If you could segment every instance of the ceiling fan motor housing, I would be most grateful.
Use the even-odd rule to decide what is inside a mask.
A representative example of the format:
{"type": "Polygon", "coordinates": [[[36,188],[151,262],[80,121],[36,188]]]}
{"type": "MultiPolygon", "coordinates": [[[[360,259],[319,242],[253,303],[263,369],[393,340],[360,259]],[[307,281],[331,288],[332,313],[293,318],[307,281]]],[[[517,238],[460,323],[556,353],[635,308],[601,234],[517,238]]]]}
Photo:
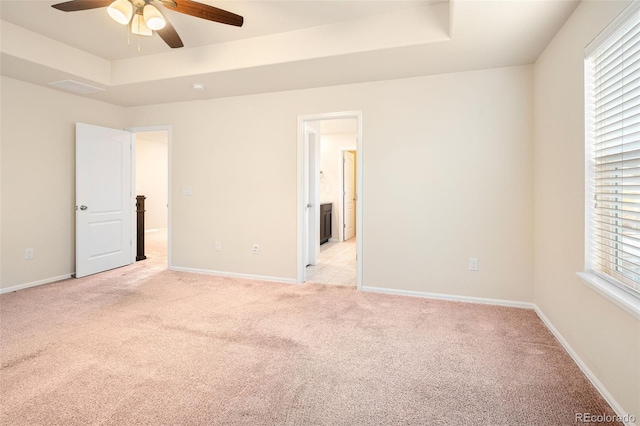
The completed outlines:
{"type": "Polygon", "coordinates": [[[107,7],[111,16],[115,21],[125,25],[130,24],[133,33],[141,35],[152,35],[153,29],[165,42],[170,48],[179,48],[184,46],[177,32],[153,3],[160,3],[176,12],[211,21],[239,27],[243,26],[244,18],[231,12],[191,0],[70,0],[65,2],[52,5],[53,8],[66,12],[70,12],[107,7]],[[148,9],[147,14],[144,9],[148,9]]]}

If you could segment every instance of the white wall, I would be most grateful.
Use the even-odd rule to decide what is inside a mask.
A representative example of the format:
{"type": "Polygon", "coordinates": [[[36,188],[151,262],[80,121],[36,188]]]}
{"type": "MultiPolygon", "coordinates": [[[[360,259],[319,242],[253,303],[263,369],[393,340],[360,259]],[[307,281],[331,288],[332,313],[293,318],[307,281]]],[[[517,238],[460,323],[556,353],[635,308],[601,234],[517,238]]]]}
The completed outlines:
{"type": "Polygon", "coordinates": [[[2,119],[1,138],[2,161],[1,165],[2,205],[0,228],[2,232],[1,248],[2,260],[0,287],[6,288],[72,274],[75,269],[75,122],[81,122],[124,129],[124,110],[120,107],[84,99],[80,97],[2,77],[1,115],[2,119]],[[34,260],[24,260],[25,248],[34,248],[34,260]]]}
{"type": "Polygon", "coordinates": [[[342,207],[341,193],[342,189],[342,156],[344,150],[355,150],[357,141],[357,133],[353,132],[346,133],[322,133],[321,138],[321,169],[323,172],[320,182],[320,186],[321,202],[333,202],[332,219],[332,240],[341,241],[342,233],[340,227],[340,211],[342,207]]]}
{"type": "Polygon", "coordinates": [[[587,365],[626,411],[640,418],[640,322],[589,288],[575,273],[584,269],[584,164],[585,160],[583,52],[585,46],[625,7],[625,2],[584,1],[580,4],[572,16],[539,58],[535,66],[535,151],[534,155],[535,187],[535,302],[587,365]]]}
{"type": "Polygon", "coordinates": [[[300,115],[355,110],[363,111],[363,215],[364,285],[371,286],[532,302],[532,68],[523,66],[418,78],[134,108],[127,109],[129,127],[172,124],[172,250],[174,266],[292,279],[296,279],[297,153],[296,117],[300,115]],[[468,272],[468,257],[480,258],[480,272],[468,272]],[[193,197],[181,196],[181,186],[193,186],[193,197]],[[260,243],[260,255],[251,254],[251,244],[260,243]],[[214,251],[214,241],[222,241],[222,251],[214,251]]]}
{"type": "Polygon", "coordinates": [[[145,195],[145,230],[167,228],[168,178],[168,148],[167,131],[159,132],[142,132],[136,134],[136,195],[145,195]]]}

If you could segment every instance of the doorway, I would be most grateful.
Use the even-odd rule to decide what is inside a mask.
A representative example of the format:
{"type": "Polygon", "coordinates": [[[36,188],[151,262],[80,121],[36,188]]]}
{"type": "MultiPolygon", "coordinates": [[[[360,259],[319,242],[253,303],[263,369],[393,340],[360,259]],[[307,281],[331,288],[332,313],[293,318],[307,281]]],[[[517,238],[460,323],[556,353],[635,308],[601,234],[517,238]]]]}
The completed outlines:
{"type": "Polygon", "coordinates": [[[135,128],[129,130],[135,133],[136,138],[134,162],[135,166],[135,196],[144,196],[145,208],[144,252],[146,257],[145,262],[156,266],[165,268],[170,267],[170,194],[169,187],[170,126],[135,128]]]}
{"type": "Polygon", "coordinates": [[[341,241],[347,241],[353,238],[356,233],[356,207],[355,207],[357,195],[356,188],[356,151],[350,150],[342,151],[342,204],[341,208],[342,214],[341,228],[343,231],[341,241]]]}
{"type": "Polygon", "coordinates": [[[360,166],[362,157],[361,112],[344,112],[299,117],[299,210],[298,281],[357,286],[359,290],[362,286],[362,210],[361,206],[362,170],[360,166]],[[319,133],[319,137],[309,138],[310,133],[319,133]]]}

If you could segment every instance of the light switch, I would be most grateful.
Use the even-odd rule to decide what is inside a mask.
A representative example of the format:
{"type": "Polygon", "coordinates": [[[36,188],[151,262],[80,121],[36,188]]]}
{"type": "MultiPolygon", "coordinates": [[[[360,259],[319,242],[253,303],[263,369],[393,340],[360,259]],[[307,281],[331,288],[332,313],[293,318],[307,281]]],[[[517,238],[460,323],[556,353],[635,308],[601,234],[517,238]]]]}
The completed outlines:
{"type": "Polygon", "coordinates": [[[182,195],[185,196],[191,196],[193,195],[192,188],[191,186],[183,186],[182,189],[182,195]]]}
{"type": "Polygon", "coordinates": [[[472,271],[479,271],[479,260],[476,258],[470,258],[469,261],[469,270],[472,271]]]}

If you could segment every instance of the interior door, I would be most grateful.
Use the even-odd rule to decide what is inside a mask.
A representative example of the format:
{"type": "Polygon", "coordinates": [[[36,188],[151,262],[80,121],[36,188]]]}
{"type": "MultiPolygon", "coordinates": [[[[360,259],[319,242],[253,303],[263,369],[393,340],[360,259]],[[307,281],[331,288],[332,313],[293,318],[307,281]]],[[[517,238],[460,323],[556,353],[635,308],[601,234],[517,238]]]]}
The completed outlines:
{"type": "Polygon", "coordinates": [[[343,240],[347,240],[355,236],[355,222],[356,214],[355,207],[356,197],[355,170],[356,166],[355,161],[355,152],[351,151],[345,151],[343,155],[343,180],[344,188],[343,192],[344,224],[343,240]]]}
{"type": "Polygon", "coordinates": [[[81,277],[133,263],[132,232],[134,197],[132,193],[132,146],[134,135],[129,132],[85,124],[77,122],[76,127],[76,277],[81,277]]]}
{"type": "Polygon", "coordinates": [[[306,241],[306,245],[304,253],[305,262],[305,266],[317,264],[320,247],[320,207],[319,200],[320,186],[319,182],[320,164],[320,141],[318,128],[318,123],[314,122],[309,122],[305,124],[304,149],[304,177],[306,212],[305,217],[306,241]]]}

